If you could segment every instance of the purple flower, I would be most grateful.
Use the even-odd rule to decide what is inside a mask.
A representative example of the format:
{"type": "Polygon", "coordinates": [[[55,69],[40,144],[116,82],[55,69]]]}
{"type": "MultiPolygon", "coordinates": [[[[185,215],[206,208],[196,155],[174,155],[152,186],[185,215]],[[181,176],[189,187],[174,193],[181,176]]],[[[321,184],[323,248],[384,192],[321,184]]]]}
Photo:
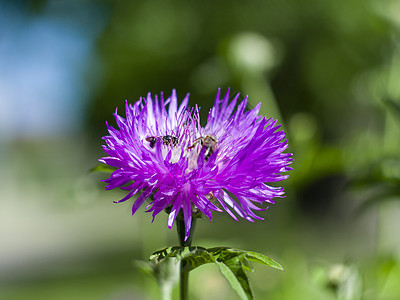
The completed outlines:
{"type": "Polygon", "coordinates": [[[149,94],[132,105],[126,102],[126,119],[114,113],[119,130],[106,123],[110,135],[103,137],[106,143],[103,147],[108,156],[98,160],[101,162],[117,168],[106,181],[106,190],[118,188],[129,191],[127,195],[116,203],[123,202],[140,192],[132,207],[132,215],[149,198],[146,212],[152,212],[153,218],[163,210],[169,211],[168,228],[172,227],[179,211],[183,211],[185,227],[185,240],[189,235],[193,214],[202,213],[212,220],[212,211],[221,211],[220,206],[238,221],[235,213],[246,220],[263,219],[254,213],[269,208],[257,206],[266,203],[274,203],[273,198],[284,197],[284,188],[271,186],[266,183],[284,180],[289,176],[280,174],[292,169],[289,166],[292,160],[292,153],[284,153],[288,146],[285,137],[285,133],[275,121],[258,115],[260,103],[253,109],[245,112],[247,97],[238,104],[239,93],[230,101],[229,90],[221,100],[219,88],[213,107],[210,111],[205,128],[200,125],[199,107],[188,108],[189,94],[185,97],[179,107],[175,89],[167,100],[162,95],[153,97],[149,94]]]}

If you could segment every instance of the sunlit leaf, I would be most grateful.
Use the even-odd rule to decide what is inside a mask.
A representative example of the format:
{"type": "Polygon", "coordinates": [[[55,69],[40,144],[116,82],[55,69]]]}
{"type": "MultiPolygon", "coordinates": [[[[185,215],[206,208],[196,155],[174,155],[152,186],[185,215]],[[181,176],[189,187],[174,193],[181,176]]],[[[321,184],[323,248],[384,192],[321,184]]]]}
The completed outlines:
{"type": "Polygon", "coordinates": [[[280,270],[284,270],[284,269],[279,263],[272,259],[262,254],[250,251],[246,251],[246,258],[251,261],[257,262],[280,270]]]}

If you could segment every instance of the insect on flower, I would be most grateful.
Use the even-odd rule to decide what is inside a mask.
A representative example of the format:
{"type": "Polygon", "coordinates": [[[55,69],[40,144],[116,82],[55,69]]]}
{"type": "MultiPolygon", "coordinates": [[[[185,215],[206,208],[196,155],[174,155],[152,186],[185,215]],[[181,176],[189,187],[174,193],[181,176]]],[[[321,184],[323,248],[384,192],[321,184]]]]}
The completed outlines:
{"type": "Polygon", "coordinates": [[[210,156],[217,150],[218,142],[217,138],[215,136],[211,135],[207,135],[204,137],[200,137],[194,140],[194,142],[190,147],[189,145],[188,149],[191,149],[195,147],[198,142],[200,142],[203,149],[205,149],[204,156],[205,161],[207,161],[210,156]]]}
{"type": "Polygon", "coordinates": [[[157,141],[157,139],[158,139],[162,140],[163,144],[168,146],[168,145],[172,144],[174,147],[178,145],[178,143],[179,139],[177,137],[169,135],[164,135],[166,136],[155,136],[147,137],[145,140],[150,143],[150,147],[153,148],[154,148],[157,141]]]}
{"type": "Polygon", "coordinates": [[[146,211],[152,213],[153,218],[164,210],[168,213],[168,227],[171,229],[179,213],[183,213],[185,228],[185,240],[189,236],[192,219],[201,214],[212,220],[212,212],[224,210],[236,220],[238,216],[252,222],[256,219],[264,219],[254,212],[266,210],[269,203],[275,203],[274,199],[285,197],[284,189],[274,184],[289,177],[284,172],[291,170],[292,154],[285,151],[288,147],[284,132],[274,119],[258,115],[261,103],[246,111],[247,97],[240,99],[239,93],[231,99],[229,89],[224,96],[219,89],[214,104],[209,112],[206,126],[200,126],[200,109],[197,105],[189,109],[189,93],[179,105],[175,89],[171,96],[165,99],[163,94],[152,96],[150,93],[133,104],[126,103],[126,117],[115,114],[117,129],[107,123],[108,135],[103,137],[105,144],[103,148],[107,155],[98,160],[117,169],[105,181],[107,190],[118,188],[127,191],[127,195],[116,203],[124,202],[136,195],[132,208],[132,215],[148,200],[146,211]],[[164,147],[156,147],[158,142],[164,147]]]}

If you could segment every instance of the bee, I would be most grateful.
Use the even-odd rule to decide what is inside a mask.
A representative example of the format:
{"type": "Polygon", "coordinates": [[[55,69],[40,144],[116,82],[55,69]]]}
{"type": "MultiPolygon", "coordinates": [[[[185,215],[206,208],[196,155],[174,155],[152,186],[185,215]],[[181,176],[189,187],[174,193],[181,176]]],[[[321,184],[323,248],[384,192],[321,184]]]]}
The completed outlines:
{"type": "Polygon", "coordinates": [[[169,135],[164,135],[166,136],[155,136],[147,137],[145,140],[150,143],[150,147],[153,148],[154,148],[157,141],[157,139],[161,139],[164,145],[168,145],[172,144],[173,146],[177,146],[179,140],[177,137],[169,135]]]}
{"type": "Polygon", "coordinates": [[[218,141],[216,137],[211,135],[207,135],[204,137],[200,137],[194,140],[194,143],[187,149],[191,149],[195,147],[198,142],[200,142],[202,146],[205,149],[204,158],[206,162],[210,156],[216,151],[218,143],[218,141]]]}

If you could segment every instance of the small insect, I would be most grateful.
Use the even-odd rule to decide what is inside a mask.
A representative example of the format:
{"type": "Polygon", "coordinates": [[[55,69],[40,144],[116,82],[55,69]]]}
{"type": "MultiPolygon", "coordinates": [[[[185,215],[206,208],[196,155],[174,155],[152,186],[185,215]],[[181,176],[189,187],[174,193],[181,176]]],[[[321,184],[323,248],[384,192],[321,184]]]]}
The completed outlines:
{"type": "Polygon", "coordinates": [[[170,145],[172,143],[173,146],[176,146],[177,145],[179,140],[178,139],[177,137],[169,135],[166,135],[162,137],[163,143],[165,145],[170,145]]]}
{"type": "Polygon", "coordinates": [[[169,135],[164,135],[166,136],[155,136],[147,137],[145,140],[150,143],[150,147],[153,148],[154,148],[157,141],[157,139],[161,139],[164,145],[168,145],[167,146],[171,144],[174,146],[175,146],[178,144],[179,140],[177,137],[169,135]]]}
{"type": "Polygon", "coordinates": [[[204,137],[200,137],[194,140],[194,143],[187,149],[191,149],[195,147],[198,142],[200,142],[203,148],[205,148],[205,150],[204,157],[206,162],[210,156],[216,151],[218,142],[217,138],[211,135],[207,135],[204,137]]]}

